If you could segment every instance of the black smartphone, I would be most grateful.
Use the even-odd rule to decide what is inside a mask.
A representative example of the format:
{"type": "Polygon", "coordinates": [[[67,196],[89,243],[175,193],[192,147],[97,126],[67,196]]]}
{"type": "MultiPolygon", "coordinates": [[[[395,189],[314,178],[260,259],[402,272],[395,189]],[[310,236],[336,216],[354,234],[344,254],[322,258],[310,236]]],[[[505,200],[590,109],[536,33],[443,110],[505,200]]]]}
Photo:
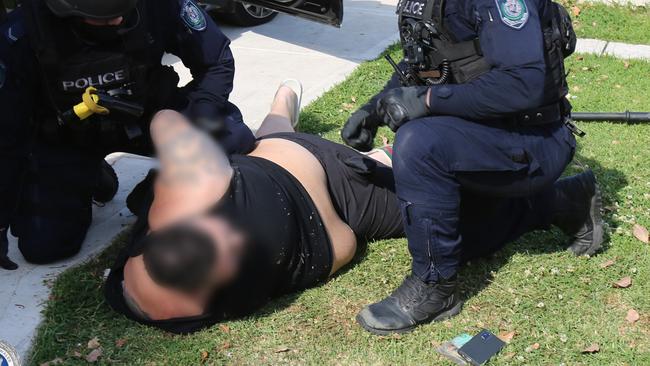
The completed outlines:
{"type": "Polygon", "coordinates": [[[476,335],[458,350],[458,353],[468,362],[472,365],[476,365],[477,366],[485,364],[488,360],[498,353],[505,346],[505,342],[489,331],[484,329],[476,335]]]}

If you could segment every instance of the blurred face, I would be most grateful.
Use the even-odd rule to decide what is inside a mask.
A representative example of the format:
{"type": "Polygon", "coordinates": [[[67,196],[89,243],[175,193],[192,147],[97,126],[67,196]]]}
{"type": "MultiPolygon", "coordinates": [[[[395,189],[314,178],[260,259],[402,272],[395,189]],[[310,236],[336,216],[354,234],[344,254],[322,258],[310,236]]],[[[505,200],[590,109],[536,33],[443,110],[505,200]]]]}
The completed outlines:
{"type": "Polygon", "coordinates": [[[221,287],[233,281],[236,277],[239,271],[242,257],[244,253],[245,239],[244,235],[236,229],[226,220],[222,218],[213,216],[204,216],[193,220],[191,224],[199,228],[213,238],[213,242],[217,251],[217,262],[214,267],[212,282],[214,286],[221,287]]]}

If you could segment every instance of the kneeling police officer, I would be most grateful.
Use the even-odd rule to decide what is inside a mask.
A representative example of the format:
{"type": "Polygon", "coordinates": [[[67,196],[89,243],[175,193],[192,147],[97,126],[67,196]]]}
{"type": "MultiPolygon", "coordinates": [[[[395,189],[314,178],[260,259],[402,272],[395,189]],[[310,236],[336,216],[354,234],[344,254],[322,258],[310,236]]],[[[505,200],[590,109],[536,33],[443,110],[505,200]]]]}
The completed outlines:
{"type": "Polygon", "coordinates": [[[234,62],[227,37],[193,0],[28,0],[11,13],[0,28],[0,111],[3,115],[0,124],[0,266],[14,270],[17,266],[7,258],[7,229],[19,238],[19,249],[27,260],[34,263],[47,263],[77,254],[91,221],[93,199],[100,202],[110,201],[117,191],[117,176],[103,158],[110,152],[123,151],[144,154],[152,154],[148,125],[153,113],[164,108],[177,109],[211,132],[229,152],[247,153],[254,145],[254,136],[242,121],[241,112],[227,100],[233,84],[234,62]],[[177,88],[179,78],[172,68],[160,65],[164,52],[176,54],[192,72],[193,81],[183,88],[177,88]]]}
{"type": "Polygon", "coordinates": [[[396,133],[393,167],[412,263],[412,272],[389,297],[362,310],[356,319],[367,330],[376,334],[408,331],[422,323],[445,319],[459,313],[463,304],[458,292],[458,268],[463,261],[491,253],[530,231],[557,226],[571,238],[569,249],[577,255],[593,255],[603,243],[600,192],[591,171],[558,180],[573,157],[576,143],[572,132],[580,133],[570,121],[570,106],[565,97],[568,91],[563,60],[575,49],[575,35],[565,9],[549,0],[402,0],[398,8],[401,40],[404,51],[404,60],[386,89],[350,118],[342,132],[342,137],[349,145],[362,150],[370,150],[378,125],[386,124],[396,133]],[[397,87],[398,80],[406,87],[397,87]]]}

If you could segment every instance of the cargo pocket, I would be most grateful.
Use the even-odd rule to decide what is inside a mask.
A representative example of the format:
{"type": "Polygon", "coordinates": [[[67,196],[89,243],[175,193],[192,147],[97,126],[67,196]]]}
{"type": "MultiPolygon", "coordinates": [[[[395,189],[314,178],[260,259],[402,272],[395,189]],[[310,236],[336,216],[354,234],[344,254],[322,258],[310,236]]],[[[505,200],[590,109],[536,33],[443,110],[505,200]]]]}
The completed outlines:
{"type": "Polygon", "coordinates": [[[492,153],[486,153],[483,157],[476,159],[469,159],[457,162],[453,164],[453,170],[457,172],[492,172],[507,171],[511,172],[526,171],[531,173],[539,169],[540,165],[528,151],[521,147],[506,147],[502,148],[498,148],[492,153]]]}

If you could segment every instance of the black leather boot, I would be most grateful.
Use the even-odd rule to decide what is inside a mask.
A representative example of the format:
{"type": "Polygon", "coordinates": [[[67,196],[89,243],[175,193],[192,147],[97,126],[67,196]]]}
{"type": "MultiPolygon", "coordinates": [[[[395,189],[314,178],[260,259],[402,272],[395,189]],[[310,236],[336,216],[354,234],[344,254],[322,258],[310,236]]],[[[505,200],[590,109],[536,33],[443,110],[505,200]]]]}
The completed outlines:
{"type": "Polygon", "coordinates": [[[568,249],[576,255],[593,255],[600,249],[604,240],[604,233],[602,216],[601,212],[602,206],[601,193],[592,170],[589,170],[580,174],[558,180],[555,184],[554,215],[552,223],[572,238],[568,249]]]}
{"type": "Polygon", "coordinates": [[[112,166],[104,160],[102,160],[100,168],[97,175],[96,182],[93,192],[93,198],[96,202],[103,203],[111,201],[117,193],[119,186],[119,180],[112,166]]]}
{"type": "Polygon", "coordinates": [[[411,331],[418,325],[434,321],[439,321],[449,318],[458,314],[462,307],[462,303],[457,292],[457,280],[455,276],[447,280],[442,279],[435,283],[426,283],[413,275],[409,275],[403,282],[390,296],[377,303],[366,306],[356,317],[358,323],[365,329],[373,334],[384,335],[395,333],[403,333],[411,331]]]}
{"type": "Polygon", "coordinates": [[[7,235],[9,230],[5,228],[0,228],[0,268],[8,270],[16,270],[19,266],[8,257],[8,240],[7,235]]]}

